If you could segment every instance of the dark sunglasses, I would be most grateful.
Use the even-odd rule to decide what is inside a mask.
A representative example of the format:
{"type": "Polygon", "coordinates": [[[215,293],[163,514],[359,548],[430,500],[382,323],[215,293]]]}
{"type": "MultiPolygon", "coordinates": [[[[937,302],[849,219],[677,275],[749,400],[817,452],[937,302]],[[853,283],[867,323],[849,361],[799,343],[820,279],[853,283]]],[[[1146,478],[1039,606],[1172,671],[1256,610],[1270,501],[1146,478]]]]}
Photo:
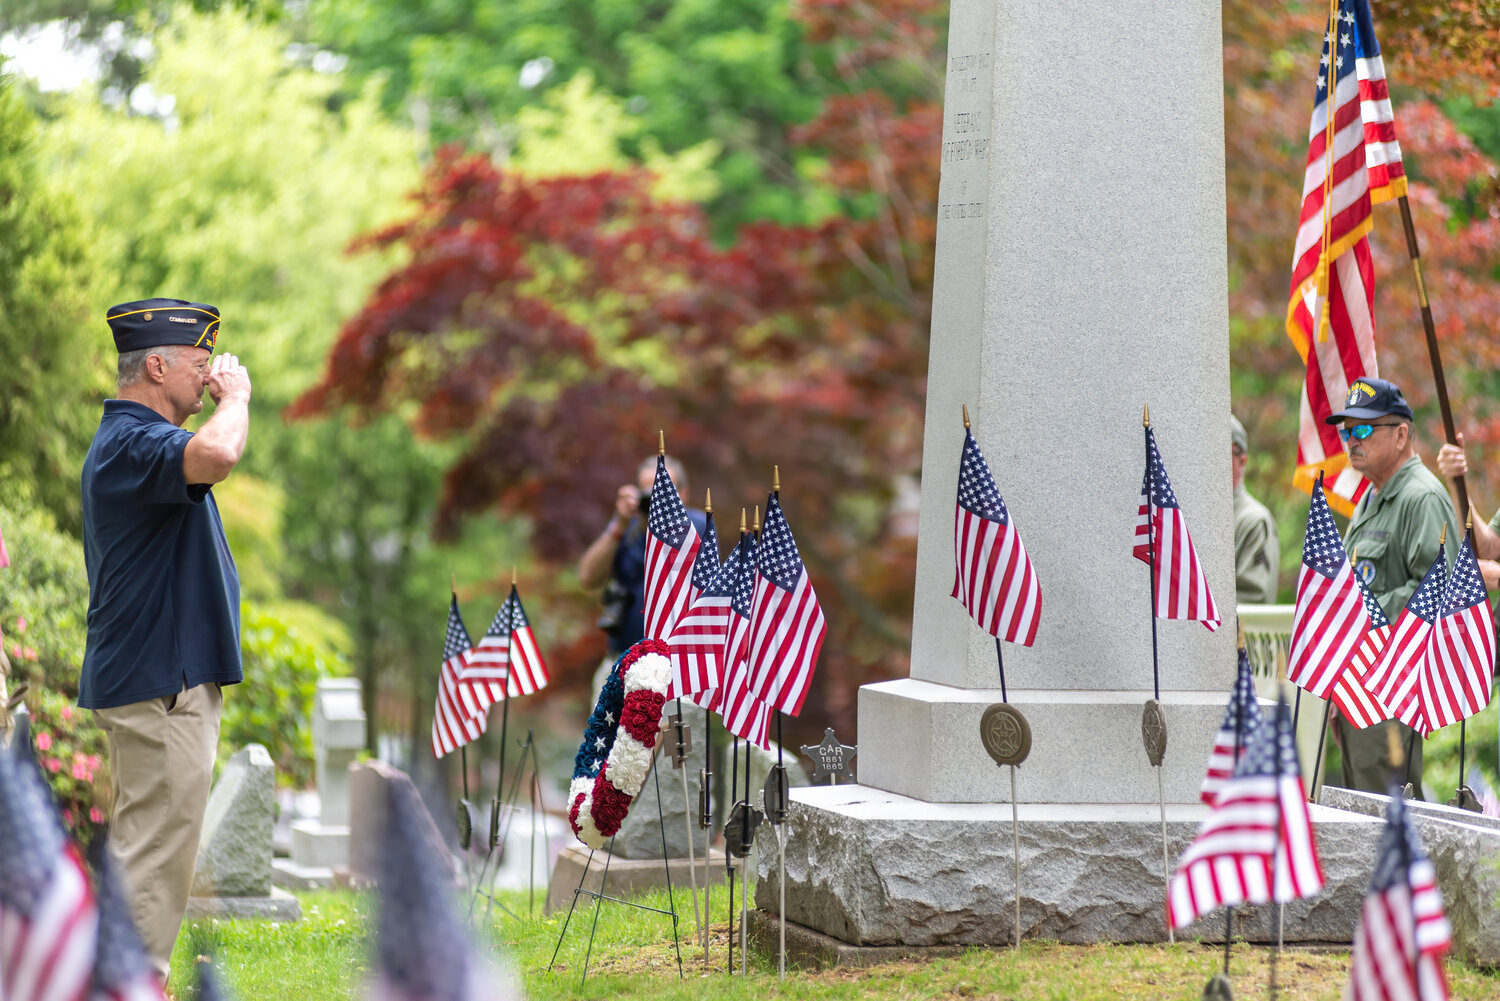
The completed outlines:
{"type": "Polygon", "coordinates": [[[1400,422],[1390,422],[1378,424],[1366,423],[1356,424],[1348,428],[1339,428],[1339,434],[1342,440],[1347,443],[1351,440],[1364,440],[1371,436],[1377,428],[1398,426],[1400,422]]]}

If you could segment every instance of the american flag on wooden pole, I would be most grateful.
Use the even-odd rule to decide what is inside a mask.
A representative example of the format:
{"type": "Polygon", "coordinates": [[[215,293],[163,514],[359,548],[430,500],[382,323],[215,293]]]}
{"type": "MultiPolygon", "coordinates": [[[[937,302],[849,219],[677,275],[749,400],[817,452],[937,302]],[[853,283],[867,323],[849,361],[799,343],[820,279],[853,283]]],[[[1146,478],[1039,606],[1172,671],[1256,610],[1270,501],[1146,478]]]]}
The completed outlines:
{"type": "Polygon", "coordinates": [[[1258,738],[1263,722],[1263,715],[1256,693],[1250,664],[1246,649],[1242,645],[1239,649],[1236,680],[1222,721],[1209,756],[1206,774],[1200,788],[1200,799],[1211,806],[1215,804],[1223,787],[1233,775],[1236,767],[1250,745],[1258,738]]]}
{"type": "Polygon", "coordinates": [[[1357,728],[1362,729],[1392,717],[1392,711],[1362,679],[1377,661],[1392,633],[1392,624],[1358,573],[1354,576],[1360,588],[1369,619],[1369,629],[1356,648],[1347,666],[1339,675],[1331,692],[1332,700],[1344,718],[1357,728]]]}
{"type": "Polygon", "coordinates": [[[457,671],[457,680],[467,684],[477,702],[482,702],[484,712],[490,705],[505,700],[510,671],[511,622],[513,611],[508,599],[497,612],[478,645],[473,648],[457,671]]]}
{"type": "Polygon", "coordinates": [[[810,684],[826,632],[825,618],[775,491],[770,494],[757,552],[748,655],[752,689],[756,697],[789,716],[799,715],[810,684]]]}
{"type": "Polygon", "coordinates": [[[459,679],[472,653],[472,643],[461,618],[455,593],[451,599],[436,701],[432,733],[432,744],[435,756],[439,758],[476,739],[486,730],[488,701],[475,689],[488,684],[483,682],[466,682],[459,679]]]}
{"type": "Polygon", "coordinates": [[[505,606],[510,610],[510,635],[509,676],[507,680],[507,696],[511,698],[534,693],[549,685],[550,675],[537,643],[517,588],[514,582],[505,606]]]}
{"type": "Polygon", "coordinates": [[[1043,599],[1039,581],[987,463],[966,421],[965,438],[960,461],[955,518],[955,575],[952,595],[964,605],[973,620],[990,635],[1029,647],[1035,642],[1043,599]]]}
{"type": "Polygon", "coordinates": [[[94,967],[87,1001],[167,1001],[162,985],[144,947],[131,915],[128,899],[108,852],[99,852],[95,869],[99,921],[94,967]]]}
{"type": "Polygon", "coordinates": [[[1216,630],[1222,621],[1193,546],[1184,517],[1160,456],[1153,429],[1148,425],[1145,430],[1147,455],[1134,538],[1133,556],[1151,566],[1156,586],[1156,618],[1199,620],[1210,631],[1216,630]]]}
{"type": "Polygon", "coordinates": [[[669,636],[677,619],[688,607],[693,568],[700,543],[699,537],[667,469],[664,455],[659,453],[648,513],[645,566],[644,607],[644,637],[664,640],[669,636]]]}
{"type": "Polygon", "coordinates": [[[1486,588],[1480,573],[1469,529],[1465,535],[1444,592],[1440,614],[1431,636],[1425,667],[1421,675],[1420,695],[1428,733],[1472,716],[1488,706],[1496,659],[1495,635],[1486,588]]]}
{"type": "Polygon", "coordinates": [[[707,505],[705,533],[694,566],[692,585],[696,595],[686,612],[678,620],[668,641],[673,672],[672,688],[669,693],[691,698],[706,708],[715,708],[723,675],[723,654],[732,612],[730,607],[739,567],[737,560],[739,546],[721,567],[718,560],[718,543],[711,505],[707,505]]]}
{"type": "Polygon", "coordinates": [[[1319,472],[1328,474],[1332,505],[1347,517],[1369,485],[1349,464],[1336,428],[1323,423],[1354,382],[1365,376],[1377,376],[1374,312],[1374,273],[1368,238],[1373,225],[1372,205],[1405,195],[1406,183],[1381,56],[1367,0],[1339,0],[1335,21],[1328,26],[1317,76],[1300,219],[1295,241],[1286,330],[1307,367],[1300,409],[1296,486],[1309,491],[1319,472]],[[1334,81],[1331,118],[1329,95],[1330,77],[1334,81]]]}
{"type": "Polygon", "coordinates": [[[1445,914],[1433,864],[1423,850],[1414,824],[1400,790],[1391,790],[1386,827],[1380,838],[1374,872],[1354,938],[1350,980],[1344,997],[1349,1001],[1444,1001],[1449,996],[1441,958],[1451,945],[1451,928],[1445,914]]]}
{"type": "Polygon", "coordinates": [[[1287,680],[1313,695],[1325,699],[1371,627],[1364,597],[1330,512],[1320,477],[1311,494],[1290,639],[1287,680]]]}
{"type": "Polygon", "coordinates": [[[1446,575],[1445,543],[1440,541],[1439,550],[1433,562],[1402,610],[1379,658],[1362,679],[1364,684],[1395,717],[1424,735],[1433,731],[1425,718],[1420,690],[1420,683],[1434,626],[1440,614],[1446,575]]]}
{"type": "Polygon", "coordinates": [[[1322,888],[1323,879],[1307,804],[1304,797],[1288,706],[1281,700],[1239,764],[1231,780],[1224,785],[1211,812],[1181,860],[1171,880],[1168,901],[1169,922],[1173,928],[1182,928],[1219,907],[1296,899],[1314,895],[1322,888]]]}
{"type": "Polygon", "coordinates": [[[52,803],[50,792],[33,764],[0,747],[0,997],[8,1001],[74,1001],[83,997],[94,968],[98,915],[94,894],[75,847],[71,844],[52,803]]]}

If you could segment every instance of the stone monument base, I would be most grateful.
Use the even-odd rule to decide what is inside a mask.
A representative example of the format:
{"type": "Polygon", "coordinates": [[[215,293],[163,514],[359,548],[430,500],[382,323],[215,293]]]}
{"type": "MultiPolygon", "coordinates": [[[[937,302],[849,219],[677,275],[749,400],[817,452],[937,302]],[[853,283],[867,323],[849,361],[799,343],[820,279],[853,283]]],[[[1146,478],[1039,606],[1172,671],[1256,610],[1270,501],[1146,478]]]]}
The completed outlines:
{"type": "Polygon", "coordinates": [[[309,868],[330,868],[347,865],[349,861],[349,845],[350,829],[348,825],[326,825],[317,820],[305,820],[292,823],[291,858],[297,865],[309,868]]]}
{"type": "MultiPolygon", "coordinates": [[[[557,858],[548,887],[544,916],[566,910],[572,905],[576,888],[628,899],[647,890],[666,887],[668,870],[661,859],[629,859],[613,857],[605,850],[591,852],[578,843],[564,849],[557,858]],[[608,887],[602,890],[606,863],[608,867],[608,887]]],[[[689,872],[689,861],[686,857],[670,859],[670,879],[674,890],[691,888],[696,877],[699,893],[703,890],[704,861],[701,855],[696,857],[693,876],[689,872]]],[[[714,848],[710,853],[708,869],[715,899],[727,899],[724,852],[714,848]]],[[[684,896],[679,903],[679,928],[686,919],[689,928],[693,917],[691,901],[684,896]]],[[[592,903],[593,897],[583,897],[579,906],[592,903]]]]}
{"type": "MultiPolygon", "coordinates": [[[[787,920],[856,946],[1004,945],[1013,942],[1014,902],[1011,812],[1010,805],[930,803],[858,785],[792,789],[786,852],[787,920]]],[[[1019,809],[1022,936],[1070,943],[1167,941],[1159,806],[1154,804],[1022,804],[1019,809]]],[[[1314,804],[1311,809],[1327,885],[1320,896],[1285,906],[1285,939],[1289,942],[1350,943],[1370,876],[1383,821],[1314,804]]],[[[777,840],[766,824],[756,837],[762,853],[754,903],[762,910],[778,913],[777,840]]],[[[1174,866],[1209,811],[1205,805],[1167,805],[1169,863],[1174,866]]],[[[1233,933],[1253,941],[1276,941],[1276,907],[1238,908],[1233,933]]],[[[1222,910],[1179,932],[1179,937],[1223,941],[1224,919],[1222,910]]]]}
{"type": "Polygon", "coordinates": [[[273,887],[269,896],[245,897],[190,897],[185,914],[186,919],[214,918],[226,920],[237,919],[251,919],[293,922],[301,920],[300,900],[283,890],[273,887]]]}

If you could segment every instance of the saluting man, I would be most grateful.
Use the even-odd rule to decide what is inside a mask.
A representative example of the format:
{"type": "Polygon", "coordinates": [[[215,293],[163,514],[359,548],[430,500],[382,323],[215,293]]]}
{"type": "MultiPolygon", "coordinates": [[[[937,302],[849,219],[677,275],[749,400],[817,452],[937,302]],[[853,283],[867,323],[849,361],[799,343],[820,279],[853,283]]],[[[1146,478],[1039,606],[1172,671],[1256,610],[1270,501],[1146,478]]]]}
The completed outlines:
{"type": "Polygon", "coordinates": [[[90,589],[86,649],[81,672],[79,706],[90,709],[107,736],[113,796],[110,845],[130,891],[135,921],[163,982],[189,895],[215,757],[224,685],[241,682],[239,581],[210,487],[226,478],[240,459],[247,441],[251,381],[234,355],[213,356],[221,322],[217,307],[178,299],[156,298],[113,306],[106,314],[118,352],[118,398],[104,400],[103,416],[81,471],[84,550],[90,589]],[[202,406],[206,388],[217,409],[196,434],[181,428],[202,406]]]}
{"type": "MultiPolygon", "coordinates": [[[[1447,527],[1447,563],[1450,571],[1462,537],[1444,484],[1414,455],[1412,412],[1396,384],[1377,378],[1361,378],[1350,386],[1343,410],[1324,419],[1330,424],[1342,424],[1340,435],[1346,443],[1351,466],[1368,478],[1372,486],[1354,510],[1345,539],[1346,550],[1357,551],[1356,570],[1391,621],[1395,621],[1436,557],[1443,528],[1447,527]]],[[[1410,739],[1414,731],[1394,719],[1360,730],[1339,719],[1333,724],[1342,749],[1343,780],[1345,787],[1377,793],[1387,791],[1393,765],[1388,756],[1387,729],[1398,727],[1402,748],[1410,748],[1412,780],[1417,796],[1421,797],[1422,741],[1410,739]]]]}

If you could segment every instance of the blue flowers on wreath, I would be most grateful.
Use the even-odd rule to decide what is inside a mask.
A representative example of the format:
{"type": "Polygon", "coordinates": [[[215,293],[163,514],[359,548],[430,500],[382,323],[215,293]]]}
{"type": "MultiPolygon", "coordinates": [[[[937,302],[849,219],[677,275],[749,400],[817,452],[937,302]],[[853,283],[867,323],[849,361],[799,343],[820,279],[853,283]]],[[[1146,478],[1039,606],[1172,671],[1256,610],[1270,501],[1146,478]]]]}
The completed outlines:
{"type": "Polygon", "coordinates": [[[602,689],[597,703],[588,721],[583,738],[576,756],[572,779],[595,778],[607,760],[615,740],[624,700],[624,686],[621,668],[623,656],[614,663],[602,689]]]}

